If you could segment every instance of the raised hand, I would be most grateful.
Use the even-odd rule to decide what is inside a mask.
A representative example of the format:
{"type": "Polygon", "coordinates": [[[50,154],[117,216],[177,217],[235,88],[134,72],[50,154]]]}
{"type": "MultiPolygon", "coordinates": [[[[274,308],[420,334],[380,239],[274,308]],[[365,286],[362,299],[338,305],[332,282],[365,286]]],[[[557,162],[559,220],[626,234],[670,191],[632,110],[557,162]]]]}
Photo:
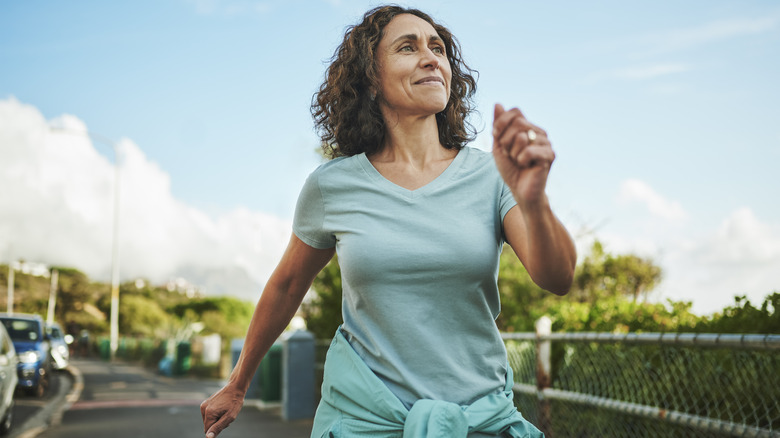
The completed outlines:
{"type": "Polygon", "coordinates": [[[505,182],[510,189],[521,208],[542,202],[546,200],[545,188],[550,168],[555,158],[555,154],[545,131],[529,122],[517,107],[506,111],[501,104],[496,104],[494,111],[493,136],[493,154],[498,169],[505,182]]]}

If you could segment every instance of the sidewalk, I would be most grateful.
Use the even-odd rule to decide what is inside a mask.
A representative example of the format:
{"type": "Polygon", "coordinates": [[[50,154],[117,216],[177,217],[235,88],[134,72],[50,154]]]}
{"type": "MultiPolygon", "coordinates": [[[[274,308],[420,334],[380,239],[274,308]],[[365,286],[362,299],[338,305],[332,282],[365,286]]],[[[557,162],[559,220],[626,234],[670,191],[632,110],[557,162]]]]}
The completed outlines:
{"type": "MultiPolygon", "coordinates": [[[[70,362],[83,379],[83,389],[77,402],[71,397],[72,403],[59,420],[53,421],[50,428],[40,434],[38,438],[65,438],[89,436],[118,438],[143,436],[164,438],[204,436],[199,406],[204,399],[221,387],[221,381],[182,377],[175,378],[162,376],[142,367],[125,363],[110,363],[97,360],[78,359],[70,362]]],[[[248,400],[235,422],[221,434],[220,438],[255,436],[287,438],[309,438],[313,420],[283,421],[278,407],[261,408],[261,404],[256,401],[248,400]]]]}

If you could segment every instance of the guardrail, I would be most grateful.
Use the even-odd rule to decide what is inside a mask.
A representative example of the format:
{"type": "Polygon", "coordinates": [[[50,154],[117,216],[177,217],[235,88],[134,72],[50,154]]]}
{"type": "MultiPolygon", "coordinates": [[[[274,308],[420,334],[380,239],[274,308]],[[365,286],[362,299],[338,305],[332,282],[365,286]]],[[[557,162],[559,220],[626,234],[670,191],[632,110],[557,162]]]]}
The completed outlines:
{"type": "Polygon", "coordinates": [[[780,335],[703,334],[687,333],[549,333],[549,320],[537,322],[537,333],[502,333],[515,374],[516,403],[523,414],[545,432],[546,436],[653,437],[661,436],[700,437],[780,437],[780,335]]]}
{"type": "MultiPolygon", "coordinates": [[[[502,333],[515,377],[515,403],[526,418],[544,431],[547,438],[574,437],[686,437],[753,437],[757,438],[780,437],[780,335],[669,333],[549,333],[549,321],[542,318],[537,324],[537,332],[502,333]]],[[[318,389],[325,355],[330,341],[318,341],[316,372],[318,389]]]]}

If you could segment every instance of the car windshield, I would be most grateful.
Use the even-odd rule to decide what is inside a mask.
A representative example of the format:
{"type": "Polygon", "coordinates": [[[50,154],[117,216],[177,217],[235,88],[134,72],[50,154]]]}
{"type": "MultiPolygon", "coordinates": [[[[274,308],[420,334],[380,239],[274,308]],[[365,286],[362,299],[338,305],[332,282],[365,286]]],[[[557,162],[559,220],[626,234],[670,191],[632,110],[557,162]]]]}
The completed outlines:
{"type": "Polygon", "coordinates": [[[37,341],[39,338],[38,325],[34,321],[18,320],[2,320],[11,338],[15,341],[37,341]]]}
{"type": "Polygon", "coordinates": [[[60,327],[52,326],[48,328],[50,337],[54,338],[55,339],[59,339],[63,338],[63,334],[59,328],[60,327]]]}

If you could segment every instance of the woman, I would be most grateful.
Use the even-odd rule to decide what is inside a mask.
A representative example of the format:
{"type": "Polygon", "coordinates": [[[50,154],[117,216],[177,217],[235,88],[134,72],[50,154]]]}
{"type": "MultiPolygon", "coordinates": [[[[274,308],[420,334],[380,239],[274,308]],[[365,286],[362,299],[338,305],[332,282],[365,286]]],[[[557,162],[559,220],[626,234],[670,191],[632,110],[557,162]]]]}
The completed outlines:
{"type": "Polygon", "coordinates": [[[311,108],[326,150],[336,158],[311,173],[299,197],[290,244],[263,292],[249,328],[246,345],[227,385],[201,405],[207,437],[214,437],[236,417],[254,370],[295,312],[313,279],[337,251],[342,271],[344,325],[337,332],[327,356],[321,402],[316,414],[312,436],[453,437],[541,436],[540,432],[524,420],[512,405],[512,373],[495,321],[499,310],[497,285],[498,258],[504,241],[509,242],[537,285],[563,296],[571,285],[576,256],[572,240],[552,212],[544,190],[554,155],[545,131],[528,122],[520,111],[495,105],[493,154],[463,146],[475,136],[466,121],[476,84],[451,33],[420,11],[387,5],[367,12],[361,24],[348,29],[311,108]]]}

